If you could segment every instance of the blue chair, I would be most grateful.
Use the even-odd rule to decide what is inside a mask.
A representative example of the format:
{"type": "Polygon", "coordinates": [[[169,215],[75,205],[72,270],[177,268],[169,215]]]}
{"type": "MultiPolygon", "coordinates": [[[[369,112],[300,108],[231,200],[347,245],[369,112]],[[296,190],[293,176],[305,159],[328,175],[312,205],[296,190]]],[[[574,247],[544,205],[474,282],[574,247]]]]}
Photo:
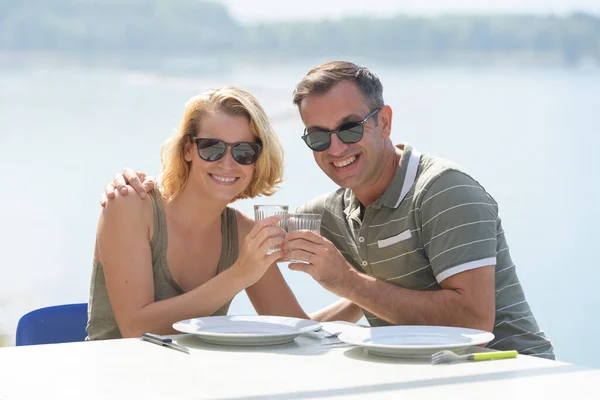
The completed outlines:
{"type": "Polygon", "coordinates": [[[84,341],[87,335],[86,330],[87,321],[88,317],[87,312],[87,303],[81,303],[77,304],[69,304],[46,307],[34,310],[22,316],[18,323],[16,333],[16,346],[71,342],[84,341]]]}

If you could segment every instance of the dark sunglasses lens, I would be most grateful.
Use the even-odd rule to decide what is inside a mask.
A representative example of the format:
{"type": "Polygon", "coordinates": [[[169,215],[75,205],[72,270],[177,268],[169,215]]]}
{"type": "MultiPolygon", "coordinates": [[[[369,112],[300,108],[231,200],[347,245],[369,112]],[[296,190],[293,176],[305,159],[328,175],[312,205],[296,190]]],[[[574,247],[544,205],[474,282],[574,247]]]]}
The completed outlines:
{"type": "Polygon", "coordinates": [[[234,160],[240,164],[246,165],[253,164],[258,158],[260,151],[260,146],[256,143],[245,142],[243,143],[238,143],[232,147],[232,153],[234,160]]]}
{"type": "Polygon", "coordinates": [[[223,157],[225,153],[226,149],[226,145],[221,141],[214,139],[199,139],[197,142],[199,156],[206,161],[216,161],[223,157]]]}
{"type": "Polygon", "coordinates": [[[355,143],[359,142],[362,138],[364,130],[364,126],[359,123],[351,122],[341,126],[338,132],[338,138],[343,142],[347,144],[355,143]]]}
{"type": "Polygon", "coordinates": [[[317,131],[306,134],[303,138],[308,147],[315,151],[323,151],[329,148],[331,142],[331,138],[329,133],[322,131],[317,131]]]}

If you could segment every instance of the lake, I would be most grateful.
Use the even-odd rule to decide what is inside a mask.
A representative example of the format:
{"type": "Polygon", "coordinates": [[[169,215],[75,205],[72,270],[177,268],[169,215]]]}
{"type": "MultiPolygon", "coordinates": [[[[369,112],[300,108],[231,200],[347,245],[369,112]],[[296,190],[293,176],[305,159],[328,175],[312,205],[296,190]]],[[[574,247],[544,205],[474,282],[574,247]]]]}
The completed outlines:
{"type": "MultiPolygon", "coordinates": [[[[314,63],[305,61],[294,64],[245,65],[200,69],[198,75],[157,73],[65,65],[3,66],[0,70],[0,182],[3,187],[0,240],[2,259],[0,266],[0,329],[11,341],[18,318],[31,309],[53,304],[87,301],[100,196],[106,183],[125,165],[155,175],[159,172],[159,148],[177,124],[187,99],[215,85],[232,84],[251,90],[264,105],[286,149],[286,180],[273,198],[240,201],[233,205],[251,215],[254,203],[289,204],[291,208],[336,187],[318,168],[301,138],[303,125],[291,102],[293,87],[314,63]]],[[[600,70],[520,67],[415,67],[371,64],[384,83],[384,98],[394,111],[392,136],[395,142],[407,142],[424,152],[448,158],[466,167],[497,200],[512,255],[530,305],[543,330],[554,343],[557,359],[600,368],[600,351],[594,347],[600,323],[598,319],[600,268],[593,253],[600,219],[600,158],[600,70]]],[[[310,313],[337,299],[305,275],[279,266],[305,310],[310,313]]],[[[230,313],[255,313],[244,293],[235,298],[230,313]]]]}

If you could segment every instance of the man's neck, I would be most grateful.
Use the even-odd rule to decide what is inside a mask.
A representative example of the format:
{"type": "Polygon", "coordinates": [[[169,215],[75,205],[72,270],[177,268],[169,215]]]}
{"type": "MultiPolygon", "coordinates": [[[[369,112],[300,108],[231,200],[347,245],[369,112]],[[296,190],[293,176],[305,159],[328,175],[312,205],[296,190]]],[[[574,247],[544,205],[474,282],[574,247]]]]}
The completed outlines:
{"type": "Polygon", "coordinates": [[[400,149],[392,145],[390,149],[386,149],[383,159],[383,166],[380,175],[375,179],[373,184],[367,185],[363,188],[354,189],[353,192],[356,197],[365,208],[369,206],[382,196],[391,184],[395,177],[402,153],[400,149]]]}

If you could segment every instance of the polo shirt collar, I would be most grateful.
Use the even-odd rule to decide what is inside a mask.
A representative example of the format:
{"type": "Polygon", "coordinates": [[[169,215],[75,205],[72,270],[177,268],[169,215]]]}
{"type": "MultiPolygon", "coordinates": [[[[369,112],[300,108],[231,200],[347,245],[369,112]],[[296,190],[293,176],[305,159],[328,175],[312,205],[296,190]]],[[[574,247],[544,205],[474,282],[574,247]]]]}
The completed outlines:
{"type": "MultiPolygon", "coordinates": [[[[372,207],[379,209],[383,206],[390,208],[397,208],[415,183],[416,178],[421,157],[421,153],[414,149],[408,144],[400,144],[396,146],[403,151],[398,165],[396,174],[391,184],[380,198],[372,204],[372,207]]],[[[347,219],[353,219],[360,222],[360,203],[351,190],[347,189],[344,195],[344,204],[347,205],[343,211],[347,219]]]]}
{"type": "Polygon", "coordinates": [[[401,157],[396,174],[391,184],[380,199],[376,201],[377,207],[385,206],[389,208],[397,208],[404,199],[413,186],[415,182],[421,158],[421,153],[412,148],[410,144],[400,144],[396,146],[403,151],[401,157]]]}

